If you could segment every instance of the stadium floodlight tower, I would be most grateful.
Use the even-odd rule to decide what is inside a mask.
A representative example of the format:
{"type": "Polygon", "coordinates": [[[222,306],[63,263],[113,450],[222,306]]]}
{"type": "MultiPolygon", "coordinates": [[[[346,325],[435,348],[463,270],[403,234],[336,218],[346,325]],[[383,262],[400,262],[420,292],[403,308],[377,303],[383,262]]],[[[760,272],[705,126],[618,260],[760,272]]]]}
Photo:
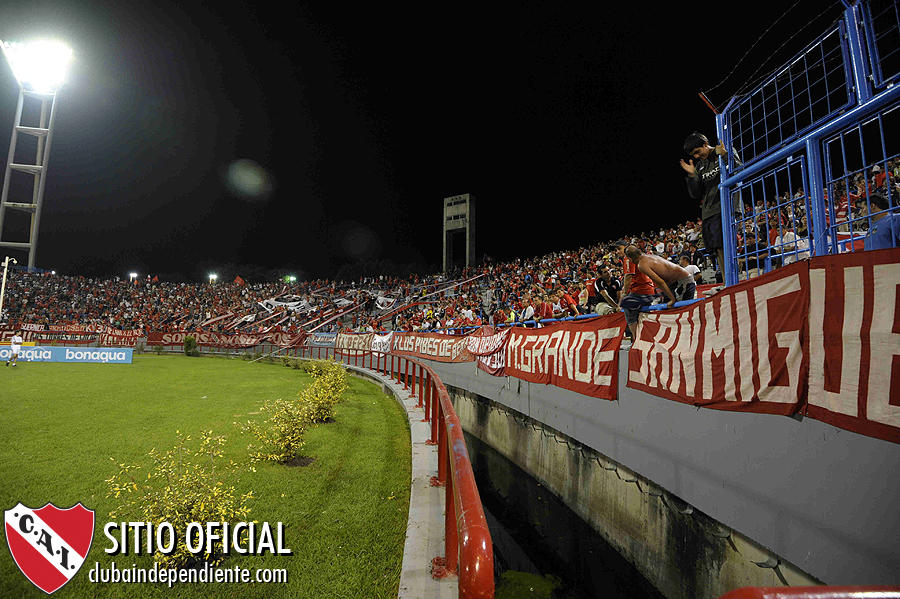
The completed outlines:
{"type": "Polygon", "coordinates": [[[17,264],[17,260],[8,256],[4,260],[2,264],[3,268],[2,279],[2,283],[0,283],[0,322],[2,322],[3,306],[6,285],[7,273],[10,263],[17,264]]]}
{"type": "Polygon", "coordinates": [[[64,82],[72,56],[72,50],[60,42],[40,40],[27,43],[13,43],[0,40],[0,45],[20,88],[0,202],[0,247],[8,247],[26,251],[28,256],[27,264],[30,270],[35,266],[38,232],[53,130],[55,120],[57,92],[64,82]],[[7,210],[14,210],[31,213],[31,220],[27,241],[3,241],[3,227],[7,210]],[[12,170],[32,175],[32,196],[29,202],[10,202],[8,197],[12,170]],[[36,157],[34,163],[15,163],[16,147],[19,134],[34,136],[37,141],[36,157]],[[22,122],[23,108],[26,100],[40,102],[40,115],[37,126],[27,126],[22,122]]]}

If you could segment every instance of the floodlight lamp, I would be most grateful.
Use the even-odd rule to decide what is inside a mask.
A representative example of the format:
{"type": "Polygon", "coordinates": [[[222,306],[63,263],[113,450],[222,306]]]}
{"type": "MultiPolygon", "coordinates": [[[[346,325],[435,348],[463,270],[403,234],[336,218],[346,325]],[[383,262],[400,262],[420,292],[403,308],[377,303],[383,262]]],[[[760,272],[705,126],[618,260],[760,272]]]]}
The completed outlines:
{"type": "Polygon", "coordinates": [[[134,272],[130,272],[132,273],[129,273],[129,278],[132,280],[137,278],[138,277],[138,273],[134,272]]]}
{"type": "Polygon", "coordinates": [[[296,282],[297,279],[296,276],[292,275],[288,277],[288,278],[290,282],[296,282]]]}
{"type": "Polygon", "coordinates": [[[4,55],[21,87],[27,90],[39,93],[52,93],[58,90],[65,81],[68,69],[72,59],[72,50],[61,42],[48,40],[37,40],[25,43],[7,42],[0,42],[4,55]]]}
{"type": "Polygon", "coordinates": [[[217,274],[213,273],[212,273],[208,275],[210,282],[213,282],[217,280],[218,276],[217,274]]]}

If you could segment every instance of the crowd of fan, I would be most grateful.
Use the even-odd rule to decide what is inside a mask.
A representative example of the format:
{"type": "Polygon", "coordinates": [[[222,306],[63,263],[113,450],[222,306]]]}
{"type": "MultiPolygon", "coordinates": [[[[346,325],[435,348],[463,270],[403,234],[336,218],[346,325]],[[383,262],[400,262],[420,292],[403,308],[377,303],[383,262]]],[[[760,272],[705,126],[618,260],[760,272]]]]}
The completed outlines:
{"type": "MultiPolygon", "coordinates": [[[[721,236],[718,189],[720,159],[728,154],[723,143],[713,147],[704,135],[694,132],[684,142],[685,159],[680,160],[690,196],[699,202],[704,221],[689,221],[675,227],[532,258],[500,263],[489,261],[446,278],[441,275],[397,277],[366,277],[351,283],[330,281],[246,283],[238,276],[231,284],[165,283],[153,279],[134,281],[34,274],[15,271],[6,292],[6,311],[0,317],[6,328],[19,325],[102,325],[125,330],[161,331],[208,330],[225,333],[315,330],[431,330],[554,319],[624,310],[630,327],[642,307],[650,304],[654,292],[664,291],[669,305],[695,297],[695,283],[721,282],[722,271],[704,282],[701,274],[710,262],[723,261],[723,244],[735,247],[740,280],[810,256],[808,198],[803,187],[764,199],[744,196],[734,202],[734,237],[726,243],[721,236]],[[626,276],[629,288],[637,279],[641,291],[622,289],[626,276]],[[710,251],[703,251],[704,239],[710,251]]],[[[893,158],[827,182],[826,197],[831,196],[833,207],[825,217],[839,236],[869,229],[864,248],[895,247],[894,219],[877,230],[873,223],[891,213],[888,198],[900,196],[900,160],[893,158]]]]}
{"type": "MultiPolygon", "coordinates": [[[[764,267],[763,260],[769,260],[772,266],[785,265],[810,257],[807,197],[801,186],[792,195],[789,191],[780,196],[776,195],[764,203],[760,198],[754,204],[746,198],[742,203],[742,209],[737,216],[736,245],[739,267],[744,276],[754,276],[764,267]]],[[[866,204],[873,194],[897,197],[900,193],[900,161],[888,160],[884,168],[880,165],[838,179],[828,185],[824,195],[837,198],[833,215],[827,210],[825,216],[826,224],[833,218],[839,233],[862,233],[869,229],[870,224],[866,216],[873,211],[866,204]]]]}
{"type": "MultiPolygon", "coordinates": [[[[351,283],[328,281],[210,284],[91,278],[14,272],[7,286],[3,321],[7,326],[26,323],[50,326],[64,324],[104,325],[119,329],[140,329],[145,331],[208,330],[227,333],[271,331],[275,324],[280,331],[293,332],[321,325],[320,330],[432,330],[563,318],[593,313],[603,314],[618,310],[622,296],[623,262],[612,241],[581,248],[502,263],[489,262],[456,273],[457,284],[441,275],[399,277],[367,277],[351,283]],[[282,305],[263,307],[265,300],[295,298],[306,304],[301,312],[282,305]],[[341,318],[334,318],[347,306],[360,304],[341,318]],[[422,303],[415,309],[396,311],[408,303],[422,303]],[[375,299],[388,300],[378,307],[375,299]]],[[[736,244],[739,268],[748,276],[766,259],[775,267],[809,257],[807,201],[803,188],[796,191],[753,204],[745,200],[736,219],[736,244]]],[[[700,220],[623,239],[645,253],[663,257],[689,270],[699,284],[717,282],[713,276],[704,281],[699,272],[712,273],[715,258],[703,251],[700,220]]],[[[835,206],[835,221],[850,230],[868,225],[859,215],[870,192],[900,193],[900,162],[889,161],[884,170],[879,166],[832,183],[828,189],[840,199],[835,206]]]]}
{"type": "MultiPolygon", "coordinates": [[[[570,251],[556,252],[544,256],[497,264],[488,264],[463,272],[464,276],[483,275],[476,282],[464,287],[452,297],[443,298],[434,304],[398,318],[395,327],[400,330],[431,330],[528,321],[538,321],[596,313],[603,314],[618,311],[622,292],[623,266],[622,258],[616,251],[615,242],[609,241],[570,251]]],[[[689,221],[673,228],[647,232],[623,239],[646,253],[662,257],[688,268],[700,282],[701,265],[706,267],[710,260],[703,251],[700,235],[701,223],[689,221]]]]}
{"type": "MultiPolygon", "coordinates": [[[[51,326],[71,324],[102,325],[124,330],[167,331],[202,329],[228,333],[269,331],[276,322],[281,331],[296,332],[310,324],[323,325],[320,330],[380,330],[386,327],[401,330],[432,330],[441,328],[562,317],[616,309],[623,267],[611,243],[599,243],[593,246],[504,263],[487,263],[456,273],[457,284],[441,276],[371,277],[350,283],[323,280],[289,283],[172,283],[144,280],[101,279],[12,271],[7,285],[3,321],[9,326],[27,323],[51,326]],[[261,303],[274,298],[302,300],[309,308],[297,312],[280,305],[265,309],[261,303]],[[327,319],[358,303],[360,307],[329,323],[327,319]],[[406,303],[424,304],[385,319],[406,303]],[[376,298],[388,298],[387,306],[376,306],[376,298]],[[235,326],[234,319],[247,318],[235,326]]],[[[700,249],[700,222],[688,222],[671,229],[649,232],[627,239],[645,251],[678,262],[683,255],[689,264],[703,264],[707,259],[700,249]]]]}
{"type": "MultiPolygon", "coordinates": [[[[77,276],[52,275],[12,271],[7,284],[3,321],[13,326],[26,323],[51,327],[59,325],[102,325],[124,330],[165,331],[204,329],[220,332],[243,332],[254,333],[269,329],[274,322],[280,322],[279,329],[295,333],[304,323],[340,312],[340,307],[370,300],[361,290],[362,286],[376,288],[374,279],[354,284],[339,284],[322,280],[293,283],[280,282],[231,284],[171,283],[146,280],[96,279],[77,276]],[[260,303],[273,298],[303,300],[310,308],[295,313],[283,305],[265,309],[260,303]],[[250,317],[236,326],[228,327],[231,319],[216,319],[227,314],[250,317]],[[217,321],[204,326],[210,320],[217,321]]],[[[415,288],[429,283],[415,277],[405,280],[381,277],[376,286],[386,294],[407,295],[415,288]]]]}

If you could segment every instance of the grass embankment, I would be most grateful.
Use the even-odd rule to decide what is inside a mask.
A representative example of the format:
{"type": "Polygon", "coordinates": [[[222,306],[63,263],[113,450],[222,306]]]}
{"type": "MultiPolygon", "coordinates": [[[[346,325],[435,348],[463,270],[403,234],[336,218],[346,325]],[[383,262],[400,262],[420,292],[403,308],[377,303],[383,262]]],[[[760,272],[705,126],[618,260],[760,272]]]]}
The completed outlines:
{"type": "MultiPolygon", "coordinates": [[[[307,433],[303,454],[315,460],[300,468],[260,462],[251,468],[247,448],[250,438],[232,423],[264,417],[257,410],[266,399],[293,398],[309,381],[308,374],[277,365],[224,359],[142,355],[131,365],[57,364],[22,364],[15,369],[0,367],[0,395],[5,415],[0,426],[0,508],[9,509],[19,502],[36,509],[48,502],[64,508],[79,502],[96,511],[93,545],[81,570],[55,597],[262,597],[327,598],[396,597],[408,509],[411,449],[405,415],[394,399],[383,394],[376,386],[352,377],[334,423],[317,426],[307,433]],[[210,429],[227,437],[225,457],[243,465],[229,482],[239,494],[252,490],[251,520],[286,523],[286,544],[294,553],[289,556],[230,556],[221,567],[286,568],[289,578],[287,584],[183,584],[171,589],[159,584],[91,584],[86,573],[99,561],[101,568],[114,561],[121,568],[153,566],[148,556],[108,556],[103,550],[111,544],[102,531],[117,501],[106,497],[105,480],[117,472],[111,456],[118,462],[149,464],[149,449],[167,450],[176,443],[176,429],[194,435],[210,429]]],[[[19,572],[6,547],[0,551],[0,597],[47,597],[19,572]]]]}

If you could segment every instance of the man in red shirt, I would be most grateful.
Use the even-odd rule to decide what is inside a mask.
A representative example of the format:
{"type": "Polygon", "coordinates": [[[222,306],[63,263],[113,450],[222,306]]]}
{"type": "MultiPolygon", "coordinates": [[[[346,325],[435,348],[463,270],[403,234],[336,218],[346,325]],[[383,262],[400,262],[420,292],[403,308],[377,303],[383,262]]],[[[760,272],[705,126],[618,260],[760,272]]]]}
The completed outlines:
{"type": "Polygon", "coordinates": [[[560,288],[557,293],[558,300],[564,312],[565,312],[564,317],[575,316],[579,316],[578,305],[565,288],[560,288]]]}
{"type": "Polygon", "coordinates": [[[553,310],[553,304],[548,301],[548,297],[545,295],[540,296],[540,302],[536,310],[535,316],[541,319],[550,319],[554,317],[553,310]]]}
{"type": "Polygon", "coordinates": [[[655,286],[652,280],[645,274],[637,270],[636,266],[625,255],[625,249],[628,244],[623,241],[617,241],[616,246],[617,255],[622,259],[624,278],[622,297],[619,304],[625,314],[628,330],[633,342],[635,338],[636,326],[641,308],[651,305],[654,300],[655,286]]]}
{"type": "Polygon", "coordinates": [[[886,174],[879,165],[872,166],[873,180],[873,186],[877,189],[883,186],[886,178],[886,174]]]}

